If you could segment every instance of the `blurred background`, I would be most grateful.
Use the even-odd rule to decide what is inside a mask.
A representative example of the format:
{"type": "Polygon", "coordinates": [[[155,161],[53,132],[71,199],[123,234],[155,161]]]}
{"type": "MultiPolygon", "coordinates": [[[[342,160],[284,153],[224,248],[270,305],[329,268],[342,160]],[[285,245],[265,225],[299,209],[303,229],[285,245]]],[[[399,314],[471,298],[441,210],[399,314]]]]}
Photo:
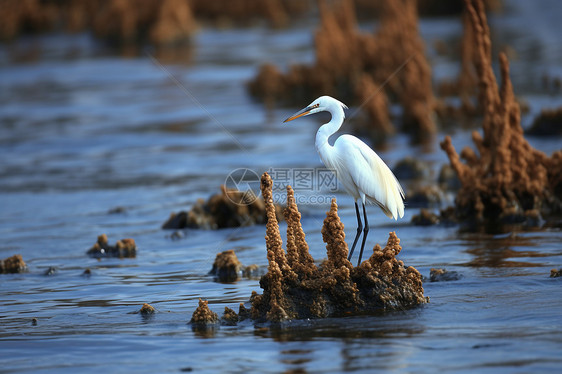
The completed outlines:
{"type": "MultiPolygon", "coordinates": [[[[458,152],[472,144],[472,131],[481,131],[482,115],[470,46],[474,44],[462,1],[148,0],[0,0],[0,259],[20,253],[28,266],[25,273],[0,275],[0,355],[8,372],[93,371],[185,371],[334,372],[375,370],[540,372],[560,367],[561,331],[559,281],[547,277],[552,268],[560,268],[560,222],[530,228],[512,227],[502,233],[464,232],[455,225],[418,226],[410,221],[423,208],[438,216],[441,209],[453,206],[459,184],[439,143],[448,134],[458,152]],[[310,116],[286,125],[281,121],[322,94],[334,96],[350,106],[342,132],[355,134],[373,147],[399,178],[408,196],[405,219],[395,222],[372,209],[368,245],[385,244],[389,231],[396,231],[403,246],[400,258],[427,277],[434,266],[461,274],[455,282],[423,283],[431,304],[417,310],[373,317],[297,322],[280,330],[269,326],[259,330],[249,323],[197,333],[186,324],[202,296],[217,313],[247,301],[252,291],[259,291],[259,276],[221,284],[207,274],[218,252],[233,248],[243,264],[267,269],[263,225],[210,230],[161,228],[172,212],[185,211],[218,192],[233,170],[248,169],[260,176],[264,171],[323,167],[314,148],[314,134],[327,115],[310,116]],[[133,237],[139,249],[135,258],[91,258],[85,253],[102,233],[112,242],[133,237]],[[159,312],[148,320],[135,313],[147,301],[159,312]]],[[[562,107],[562,4],[557,0],[485,0],[494,72],[499,76],[498,53],[506,53],[510,63],[510,75],[529,144],[548,155],[560,149],[560,115],[547,130],[531,131],[543,111],[562,107]]],[[[298,205],[312,256],[319,262],[326,255],[320,230],[330,200],[298,205]]],[[[336,196],[349,239],[355,232],[354,202],[343,190],[296,190],[302,196],[336,196]]]]}

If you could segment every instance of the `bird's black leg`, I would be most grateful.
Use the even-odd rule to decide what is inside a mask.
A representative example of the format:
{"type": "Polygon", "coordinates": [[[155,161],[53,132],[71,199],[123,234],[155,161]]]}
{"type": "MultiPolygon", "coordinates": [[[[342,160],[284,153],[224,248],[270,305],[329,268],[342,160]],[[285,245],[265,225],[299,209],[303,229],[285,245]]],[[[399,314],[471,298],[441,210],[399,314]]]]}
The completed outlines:
{"type": "Polygon", "coordinates": [[[357,202],[355,202],[355,206],[357,219],[358,223],[356,235],[350,252],[349,253],[348,260],[351,260],[352,256],[360,234],[363,229],[362,222],[361,222],[359,210],[357,202]]]}
{"type": "Polygon", "coordinates": [[[359,256],[358,265],[357,265],[358,267],[361,263],[362,256],[365,244],[369,229],[369,224],[367,218],[365,204],[363,204],[363,210],[365,226],[363,230],[363,234],[364,232],[362,243],[360,252],[359,256]]]}

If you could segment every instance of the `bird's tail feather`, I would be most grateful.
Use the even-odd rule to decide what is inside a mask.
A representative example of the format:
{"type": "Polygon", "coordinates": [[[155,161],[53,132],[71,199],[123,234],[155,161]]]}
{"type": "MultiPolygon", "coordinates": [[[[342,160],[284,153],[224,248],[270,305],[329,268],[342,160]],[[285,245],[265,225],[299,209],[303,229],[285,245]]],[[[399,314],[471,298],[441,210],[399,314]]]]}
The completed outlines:
{"type": "Polygon", "coordinates": [[[369,199],[369,200],[378,206],[388,218],[393,219],[394,217],[393,213],[385,206],[377,200],[375,199],[369,199]]]}

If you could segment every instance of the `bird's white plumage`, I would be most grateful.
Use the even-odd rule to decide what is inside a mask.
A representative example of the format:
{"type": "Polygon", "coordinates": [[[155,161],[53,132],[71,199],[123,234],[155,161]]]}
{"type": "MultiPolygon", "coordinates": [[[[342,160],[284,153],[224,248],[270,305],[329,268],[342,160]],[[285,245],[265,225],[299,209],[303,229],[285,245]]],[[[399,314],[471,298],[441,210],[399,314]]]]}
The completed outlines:
{"type": "Polygon", "coordinates": [[[320,127],[316,135],[315,147],[323,163],[335,172],[337,178],[349,194],[354,197],[358,225],[356,234],[347,259],[350,261],[362,230],[363,238],[359,255],[358,266],[361,264],[361,260],[369,228],[366,210],[366,203],[373,203],[379,206],[389,218],[402,218],[404,214],[404,192],[396,178],[389,168],[373,150],[356,137],[349,135],[340,135],[331,146],[329,139],[342,125],[345,118],[345,104],[329,96],[322,96],[314,101],[307,107],[288,118],[283,122],[288,122],[300,117],[327,110],[332,116],[331,120],[320,127]],[[361,221],[358,203],[360,199],[363,209],[364,227],[361,221]]]}
{"type": "Polygon", "coordinates": [[[404,195],[402,188],[389,168],[375,152],[359,139],[350,135],[342,135],[336,141],[329,152],[324,147],[320,153],[322,160],[327,167],[334,169],[340,182],[346,190],[356,201],[360,200],[364,203],[372,203],[378,205],[389,218],[402,218],[404,214],[404,205],[403,201],[404,195]]]}
{"type": "Polygon", "coordinates": [[[344,108],[348,108],[343,103],[329,96],[323,96],[312,102],[309,106],[287,119],[286,122],[302,116],[324,111],[330,112],[332,116],[331,121],[321,126],[317,133],[315,145],[321,159],[325,166],[335,171],[337,178],[351,196],[357,201],[361,200],[362,204],[371,203],[378,205],[389,218],[402,218],[404,214],[404,191],[390,169],[372,149],[359,139],[351,135],[340,135],[331,146],[328,140],[341,126],[345,117],[344,108]]]}

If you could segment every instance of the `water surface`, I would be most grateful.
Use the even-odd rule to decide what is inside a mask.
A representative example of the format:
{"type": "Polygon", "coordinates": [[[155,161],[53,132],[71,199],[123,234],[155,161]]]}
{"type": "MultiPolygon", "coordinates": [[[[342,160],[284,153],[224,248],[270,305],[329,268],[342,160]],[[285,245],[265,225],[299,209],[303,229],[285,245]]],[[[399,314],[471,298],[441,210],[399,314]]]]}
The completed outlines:
{"type": "MultiPolygon", "coordinates": [[[[418,209],[406,209],[406,217],[397,223],[372,209],[368,246],[385,242],[389,231],[396,230],[404,249],[399,257],[427,277],[432,266],[460,272],[461,280],[423,284],[430,303],[420,308],[381,315],[292,322],[280,326],[256,325],[249,321],[202,331],[187,325],[200,297],[206,298],[217,313],[247,301],[252,290],[260,291],[258,279],[245,279],[229,284],[216,283],[207,275],[217,252],[233,248],[243,263],[267,266],[264,244],[265,226],[256,226],[213,231],[185,230],[179,238],[159,228],[172,211],[187,210],[197,200],[217,192],[229,173],[238,168],[249,168],[259,174],[270,169],[322,167],[313,147],[314,134],[322,118],[308,117],[288,126],[280,122],[298,108],[266,108],[249,97],[244,86],[262,62],[273,61],[281,67],[314,59],[311,32],[314,22],[300,22],[288,31],[253,28],[199,31],[191,50],[169,60],[145,50],[131,57],[109,50],[86,34],[27,37],[0,47],[0,214],[1,259],[20,252],[28,265],[29,273],[0,276],[0,354],[3,372],[181,372],[371,372],[375,369],[404,372],[542,372],[558,370],[561,364],[562,329],[560,280],[548,277],[551,268],[561,268],[562,235],[557,227],[495,235],[462,233],[455,227],[414,227],[409,222],[418,209]],[[85,253],[103,232],[111,243],[126,237],[134,238],[140,251],[135,259],[91,259],[85,253]],[[135,313],[147,301],[159,311],[149,319],[135,313]],[[43,275],[51,266],[57,270],[51,276],[43,275]]],[[[557,30],[560,8],[556,1],[530,10],[525,1],[508,2],[505,13],[490,16],[495,45],[511,45],[517,54],[511,61],[514,90],[530,104],[530,112],[522,118],[525,127],[542,108],[560,105],[560,95],[541,90],[540,79],[545,72],[559,77],[562,55],[557,30]]],[[[353,200],[341,191],[297,191],[297,196],[329,196],[321,203],[301,205],[302,221],[313,256],[320,261],[325,255],[320,229],[332,195],[337,198],[349,238],[355,231],[353,200]]],[[[420,25],[437,78],[455,75],[457,61],[434,52],[432,41],[459,37],[463,29],[452,19],[423,19],[420,25]]],[[[391,166],[408,155],[430,162],[435,171],[448,160],[435,142],[428,148],[410,146],[408,137],[398,134],[379,154],[391,166]]],[[[457,149],[470,144],[470,129],[448,130],[457,149]]],[[[560,148],[560,139],[529,139],[532,145],[548,153],[560,148]]]]}

